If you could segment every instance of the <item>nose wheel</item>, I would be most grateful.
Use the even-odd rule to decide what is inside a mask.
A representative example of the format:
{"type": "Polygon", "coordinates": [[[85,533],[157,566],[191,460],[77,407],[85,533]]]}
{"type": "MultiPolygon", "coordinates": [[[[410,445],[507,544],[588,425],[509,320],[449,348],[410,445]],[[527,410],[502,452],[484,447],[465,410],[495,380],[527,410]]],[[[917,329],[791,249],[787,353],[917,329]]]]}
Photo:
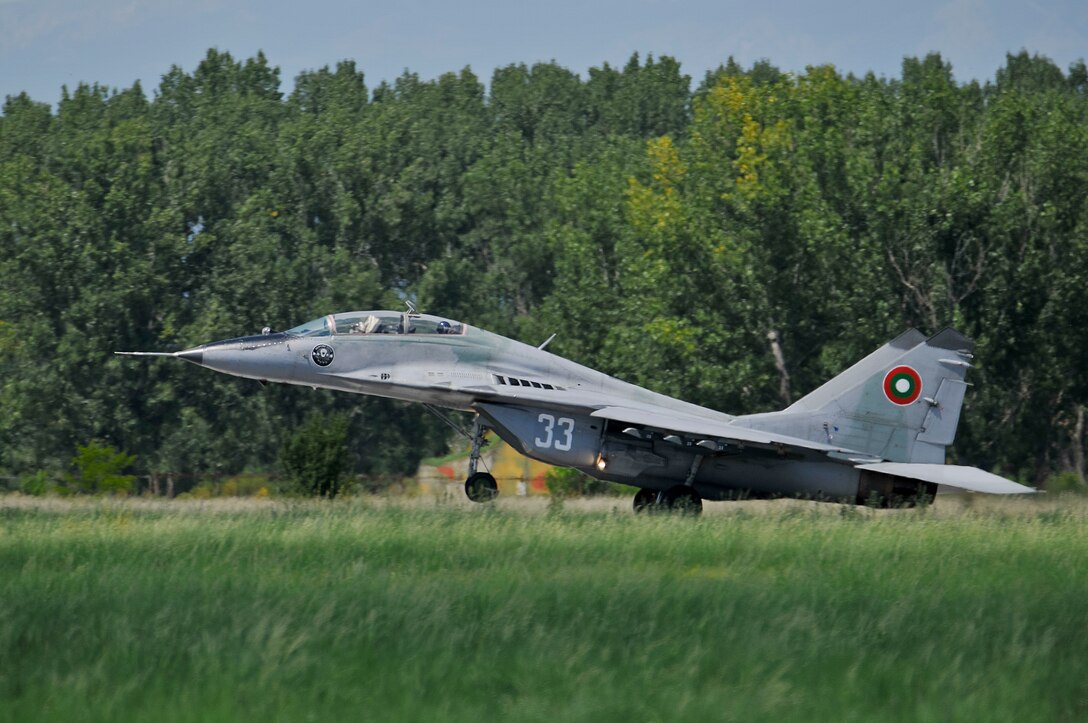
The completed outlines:
{"type": "Polygon", "coordinates": [[[478,503],[484,503],[493,500],[498,494],[498,489],[496,480],[491,474],[484,472],[478,472],[469,476],[465,483],[465,491],[468,498],[472,501],[478,503]]]}

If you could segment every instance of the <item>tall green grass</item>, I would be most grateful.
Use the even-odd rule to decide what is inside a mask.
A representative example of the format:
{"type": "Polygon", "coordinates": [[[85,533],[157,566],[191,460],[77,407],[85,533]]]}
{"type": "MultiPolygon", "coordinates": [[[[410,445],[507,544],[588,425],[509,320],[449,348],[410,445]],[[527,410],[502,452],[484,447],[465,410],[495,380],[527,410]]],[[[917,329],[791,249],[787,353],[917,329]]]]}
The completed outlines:
{"type": "Polygon", "coordinates": [[[0,717],[9,720],[589,720],[960,720],[967,721],[1088,720],[1088,507],[1083,503],[1013,504],[987,509],[876,512],[824,505],[738,505],[699,520],[636,516],[607,509],[526,512],[516,505],[494,508],[435,503],[186,503],[15,501],[0,501],[0,717]]]}

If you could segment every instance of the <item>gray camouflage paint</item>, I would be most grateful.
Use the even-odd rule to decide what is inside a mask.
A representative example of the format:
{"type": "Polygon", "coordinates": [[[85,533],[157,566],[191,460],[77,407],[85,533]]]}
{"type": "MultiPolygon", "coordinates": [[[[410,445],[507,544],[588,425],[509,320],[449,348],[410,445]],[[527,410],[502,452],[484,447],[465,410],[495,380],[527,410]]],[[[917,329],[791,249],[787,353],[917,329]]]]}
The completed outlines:
{"type": "MultiPolygon", "coordinates": [[[[783,411],[735,417],[669,397],[622,381],[534,347],[468,325],[451,322],[461,333],[366,333],[308,336],[274,333],[215,342],[172,355],[234,376],[385,397],[475,413],[521,454],[552,464],[574,467],[596,477],[649,489],[662,489],[688,482],[706,500],[790,496],[862,502],[873,493],[888,496],[924,483],[930,493],[937,489],[931,467],[943,465],[946,446],[952,443],[961,408],[973,342],[950,329],[929,338],[914,330],[904,333],[783,411]],[[885,389],[889,370],[905,365],[916,371],[922,387],[914,402],[895,404],[885,389]]],[[[444,321],[441,317],[402,314],[401,329],[444,321]]],[[[962,487],[988,492],[987,481],[974,475],[962,487]]],[[[945,467],[940,483],[957,485],[957,468],[945,467]]],[[[396,317],[396,311],[338,313],[336,319],[372,314],[396,317]]]]}

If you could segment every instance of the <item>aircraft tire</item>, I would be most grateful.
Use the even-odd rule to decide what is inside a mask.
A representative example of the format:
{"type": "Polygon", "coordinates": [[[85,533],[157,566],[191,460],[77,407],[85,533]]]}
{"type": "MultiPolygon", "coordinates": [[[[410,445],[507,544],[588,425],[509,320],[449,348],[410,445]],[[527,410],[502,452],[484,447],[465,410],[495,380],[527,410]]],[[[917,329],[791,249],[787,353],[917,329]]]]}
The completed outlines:
{"type": "Polygon", "coordinates": [[[635,495],[633,501],[633,508],[635,513],[651,512],[657,508],[657,503],[658,491],[646,488],[641,488],[635,495]]]}
{"type": "Polygon", "coordinates": [[[694,488],[686,485],[676,485],[666,490],[662,495],[661,505],[670,511],[681,514],[696,516],[702,513],[702,498],[694,488]]]}
{"type": "Polygon", "coordinates": [[[484,472],[478,472],[466,479],[465,486],[465,492],[467,497],[472,501],[478,503],[483,503],[491,501],[498,495],[498,489],[496,480],[491,474],[484,472]]]}

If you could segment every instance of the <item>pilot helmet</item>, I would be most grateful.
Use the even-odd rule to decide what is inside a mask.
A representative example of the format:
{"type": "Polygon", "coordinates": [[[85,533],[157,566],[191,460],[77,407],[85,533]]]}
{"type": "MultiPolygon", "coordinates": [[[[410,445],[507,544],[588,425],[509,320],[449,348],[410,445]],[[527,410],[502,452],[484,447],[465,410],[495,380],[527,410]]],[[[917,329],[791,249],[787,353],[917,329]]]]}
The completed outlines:
{"type": "Polygon", "coordinates": [[[436,331],[440,334],[444,334],[449,333],[451,329],[451,324],[447,321],[443,320],[443,321],[438,322],[436,331]]]}

